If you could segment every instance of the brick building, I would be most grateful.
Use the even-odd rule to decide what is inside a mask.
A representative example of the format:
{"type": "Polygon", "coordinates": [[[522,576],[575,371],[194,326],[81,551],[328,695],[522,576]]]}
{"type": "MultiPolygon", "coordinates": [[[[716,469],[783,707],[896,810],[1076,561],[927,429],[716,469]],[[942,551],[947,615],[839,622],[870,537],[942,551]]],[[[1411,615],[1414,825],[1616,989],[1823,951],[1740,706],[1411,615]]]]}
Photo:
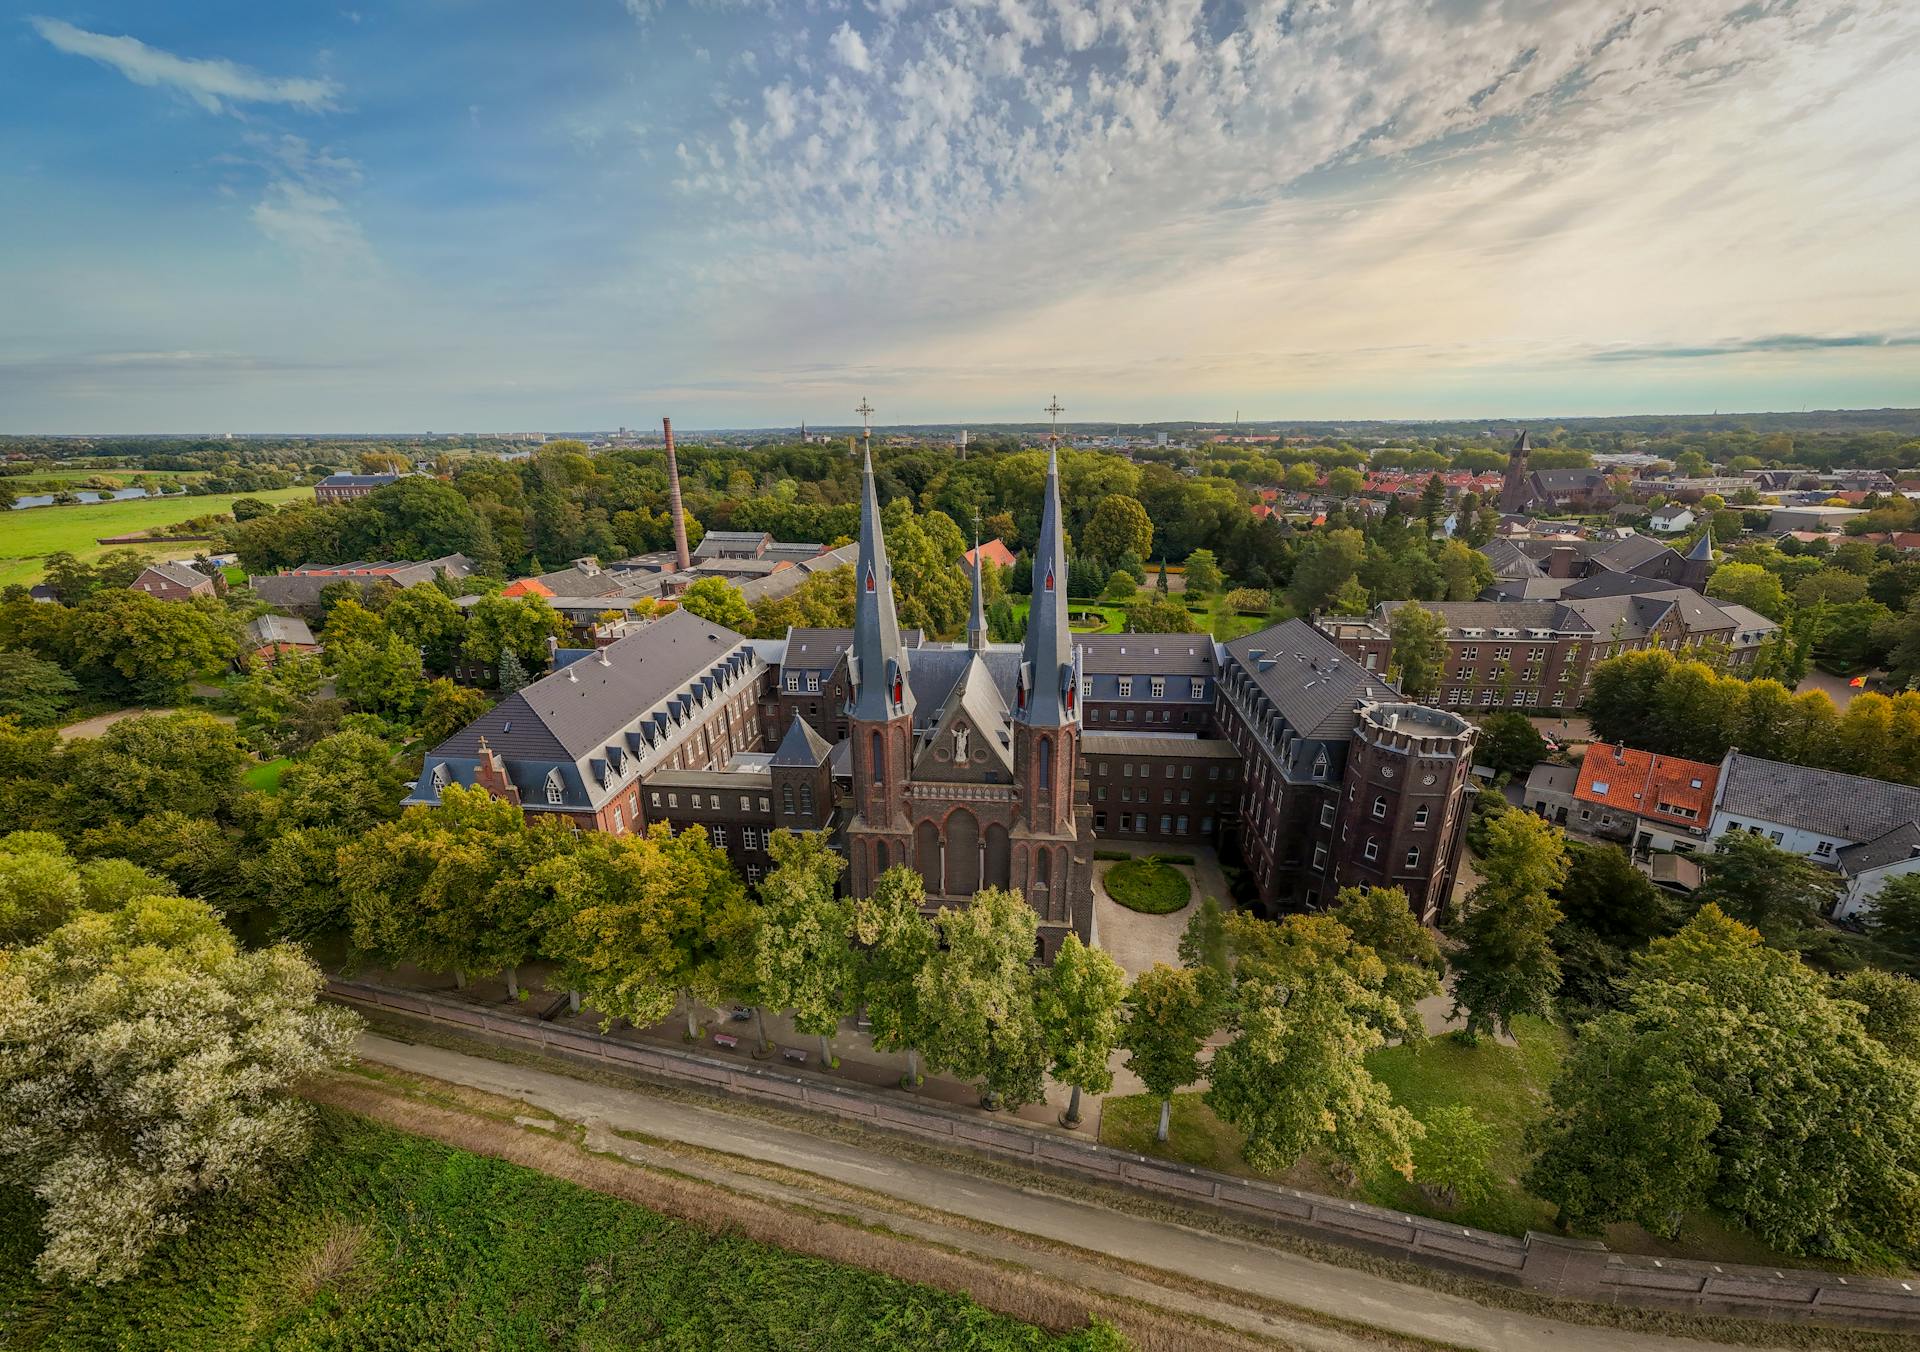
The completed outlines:
{"type": "Polygon", "coordinates": [[[217,591],[214,579],[183,562],[157,562],[147,566],[129,585],[130,589],[167,601],[183,601],[199,596],[215,596],[217,591]]]}
{"type": "Polygon", "coordinates": [[[403,476],[396,474],[365,474],[335,473],[321,480],[315,486],[316,501],[325,504],[351,501],[368,496],[379,489],[396,482],[403,476]]]}

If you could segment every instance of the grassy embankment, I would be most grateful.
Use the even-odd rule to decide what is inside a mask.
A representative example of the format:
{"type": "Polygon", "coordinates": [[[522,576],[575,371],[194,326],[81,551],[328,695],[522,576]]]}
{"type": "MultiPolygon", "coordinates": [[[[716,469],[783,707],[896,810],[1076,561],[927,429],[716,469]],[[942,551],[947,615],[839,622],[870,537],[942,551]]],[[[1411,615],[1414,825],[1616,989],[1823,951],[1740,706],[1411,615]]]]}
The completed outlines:
{"type": "Polygon", "coordinates": [[[682,1222],[520,1166],[407,1135],[328,1108],[314,1152],[260,1196],[211,1206],[186,1236],[167,1243],[138,1279],[104,1289],[42,1286],[29,1276],[38,1240],[33,1203],[20,1191],[0,1189],[0,1325],[9,1347],[44,1349],[199,1349],[361,1347],[423,1348],[624,1347],[1069,1349],[1103,1345],[1087,1334],[1058,1336],[986,1310],[964,1297],[682,1222]]]}
{"type": "MultiPolygon", "coordinates": [[[[55,552],[68,551],[85,561],[97,558],[111,547],[96,544],[98,538],[133,533],[204,515],[227,513],[238,498],[251,497],[278,504],[313,498],[311,486],[242,494],[137,499],[0,512],[0,585],[37,582],[43,571],[45,557],[55,552]]],[[[191,551],[191,545],[175,544],[139,547],[153,556],[191,551]]]]}

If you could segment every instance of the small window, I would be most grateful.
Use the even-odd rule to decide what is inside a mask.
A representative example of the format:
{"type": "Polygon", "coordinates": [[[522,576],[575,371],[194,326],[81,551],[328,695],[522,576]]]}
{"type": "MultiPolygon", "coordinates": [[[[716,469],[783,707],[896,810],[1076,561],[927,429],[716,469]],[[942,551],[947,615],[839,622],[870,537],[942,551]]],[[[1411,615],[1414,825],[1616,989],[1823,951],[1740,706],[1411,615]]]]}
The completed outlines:
{"type": "Polygon", "coordinates": [[[1327,860],[1328,853],[1326,845],[1315,845],[1312,868],[1317,871],[1324,871],[1327,860]]]}
{"type": "Polygon", "coordinates": [[[1190,697],[1195,700],[1199,700],[1205,698],[1205,682],[1203,678],[1195,678],[1190,681],[1190,697]]]}
{"type": "Polygon", "coordinates": [[[789,692],[798,693],[800,689],[800,678],[798,673],[788,673],[785,678],[785,689],[789,692]]]}
{"type": "Polygon", "coordinates": [[[756,884],[761,880],[762,874],[762,869],[757,865],[748,865],[746,869],[746,879],[751,884],[756,884]]]}
{"type": "Polygon", "coordinates": [[[1080,691],[1082,698],[1090,698],[1093,693],[1093,682],[1091,676],[1082,676],[1080,683],[1080,691]]]}
{"type": "Polygon", "coordinates": [[[814,809],[813,791],[811,785],[802,784],[799,789],[800,812],[810,815],[814,809]]]}
{"type": "Polygon", "coordinates": [[[763,795],[759,797],[759,809],[761,813],[770,813],[770,800],[768,796],[763,795]]]}
{"type": "Polygon", "coordinates": [[[1132,678],[1128,676],[1122,676],[1117,679],[1117,686],[1118,694],[1122,697],[1130,697],[1132,693],[1132,678]]]}
{"type": "Polygon", "coordinates": [[[1405,860],[1405,867],[1409,869],[1417,868],[1420,861],[1420,851],[1418,846],[1408,847],[1405,860]]]}
{"type": "Polygon", "coordinates": [[[1334,803],[1328,802],[1322,805],[1320,816],[1320,825],[1325,826],[1331,826],[1333,822],[1335,813],[1334,803]]]}
{"type": "Polygon", "coordinates": [[[613,811],[614,834],[623,834],[625,830],[625,823],[623,811],[620,807],[616,806],[613,811]]]}
{"type": "Polygon", "coordinates": [[[1600,795],[1606,795],[1610,789],[1610,781],[1606,781],[1596,780],[1593,785],[1594,792],[1600,795]]]}
{"type": "Polygon", "coordinates": [[[1171,827],[1171,816],[1164,814],[1160,818],[1160,833],[1164,835],[1170,833],[1171,827]]]}
{"type": "Polygon", "coordinates": [[[787,815],[793,815],[795,811],[795,799],[794,786],[790,783],[782,785],[782,802],[783,812],[787,815]]]}
{"type": "Polygon", "coordinates": [[[1376,840],[1369,838],[1363,848],[1363,857],[1369,861],[1378,860],[1378,846],[1376,840]]]}
{"type": "Polygon", "coordinates": [[[1376,796],[1372,806],[1372,816],[1377,819],[1384,819],[1387,814],[1387,799],[1383,796],[1376,796]]]}
{"type": "Polygon", "coordinates": [[[677,793],[670,792],[668,795],[668,804],[669,808],[677,808],[678,804],[677,793]]]}
{"type": "MultiPolygon", "coordinates": [[[[1815,853],[1817,856],[1824,857],[1831,855],[1833,851],[1833,847],[1832,842],[1822,840],[1816,845],[1815,853]]],[[[1778,839],[1777,832],[1775,838],[1778,839]]]]}
{"type": "Polygon", "coordinates": [[[1413,826],[1418,827],[1425,827],[1428,823],[1430,811],[1429,806],[1421,805],[1416,808],[1413,819],[1413,826]]]}
{"type": "Polygon", "coordinates": [[[714,847],[723,848],[727,845],[727,832],[724,826],[716,825],[710,828],[710,840],[714,847]]]}
{"type": "Polygon", "coordinates": [[[1163,677],[1154,677],[1149,680],[1152,698],[1163,698],[1165,693],[1165,682],[1163,677]]]}

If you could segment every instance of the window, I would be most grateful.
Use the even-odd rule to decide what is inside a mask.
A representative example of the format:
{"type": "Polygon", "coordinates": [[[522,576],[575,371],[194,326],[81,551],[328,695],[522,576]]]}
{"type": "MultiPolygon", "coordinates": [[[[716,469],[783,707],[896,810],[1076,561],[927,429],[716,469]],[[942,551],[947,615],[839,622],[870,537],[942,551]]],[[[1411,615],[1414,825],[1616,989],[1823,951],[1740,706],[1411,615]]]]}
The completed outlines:
{"type": "Polygon", "coordinates": [[[1191,800],[1191,794],[1189,790],[1183,789],[1180,792],[1180,798],[1179,800],[1182,805],[1187,805],[1191,800]]]}
{"type": "Polygon", "coordinates": [[[1315,845],[1312,866],[1315,871],[1324,871],[1328,854],[1326,845],[1315,845]]]}
{"type": "Polygon", "coordinates": [[[1160,833],[1164,835],[1170,833],[1171,827],[1171,817],[1166,814],[1162,814],[1160,818],[1160,833]]]}
{"type": "Polygon", "coordinates": [[[1153,698],[1163,698],[1165,693],[1165,683],[1164,678],[1155,676],[1150,679],[1150,690],[1153,698]]]}
{"type": "Polygon", "coordinates": [[[1050,789],[1052,754],[1050,738],[1041,738],[1039,745],[1038,772],[1037,783],[1039,789],[1043,791],[1050,789]]]}
{"type": "Polygon", "coordinates": [[[1211,834],[1213,827],[1213,820],[1212,816],[1202,817],[1201,826],[1201,830],[1203,834],[1211,834]]]}
{"type": "Polygon", "coordinates": [[[1822,857],[1826,857],[1832,854],[1833,850],[1832,842],[1821,840],[1817,845],[1815,851],[1816,856],[1822,857]]]}
{"type": "Polygon", "coordinates": [[[1181,815],[1177,817],[1176,830],[1178,834],[1184,835],[1188,833],[1189,825],[1189,818],[1185,815],[1181,815]]]}
{"type": "Polygon", "coordinates": [[[751,884],[757,884],[760,880],[762,876],[762,869],[756,865],[748,865],[746,869],[746,879],[751,884]]]}
{"type": "Polygon", "coordinates": [[[1132,763],[1126,763],[1123,767],[1123,776],[1130,779],[1133,777],[1133,770],[1134,768],[1132,763]]]}
{"type": "Polygon", "coordinates": [[[811,785],[802,784],[799,789],[799,799],[800,809],[803,814],[811,814],[814,809],[813,790],[811,785]]]}
{"type": "Polygon", "coordinates": [[[1215,766],[1209,766],[1208,777],[1210,781],[1217,781],[1219,777],[1219,767],[1215,766]]]}
{"type": "Polygon", "coordinates": [[[677,808],[678,804],[677,794],[670,792],[668,795],[668,804],[669,808],[677,808]]]}
{"type": "Polygon", "coordinates": [[[758,828],[753,826],[742,826],[741,831],[743,847],[750,850],[760,848],[760,832],[758,828]]]}
{"type": "Polygon", "coordinates": [[[800,689],[800,675],[796,672],[790,672],[785,677],[785,689],[789,692],[798,693],[800,689]]]}
{"type": "Polygon", "coordinates": [[[1097,832],[1105,832],[1107,828],[1107,817],[1105,812],[1097,811],[1094,815],[1094,827],[1097,832]]]}
{"type": "Polygon", "coordinates": [[[1405,860],[1405,867],[1409,869],[1418,867],[1420,860],[1420,851],[1418,846],[1408,847],[1405,860]]]}
{"type": "Polygon", "coordinates": [[[710,828],[710,841],[716,848],[725,848],[727,841],[727,832],[725,827],[717,825],[710,828]]]}
{"type": "Polygon", "coordinates": [[[1126,711],[1126,721],[1131,722],[1136,721],[1136,710],[1130,706],[1126,711]]]}
{"type": "Polygon", "coordinates": [[[1594,793],[1604,796],[1609,792],[1610,786],[1610,781],[1600,780],[1596,780],[1593,784],[1594,793]]]}
{"type": "Polygon", "coordinates": [[[759,799],[759,810],[763,813],[770,813],[770,802],[768,797],[763,795],[759,799]]]}
{"type": "Polygon", "coordinates": [[[1478,650],[1477,646],[1468,646],[1463,648],[1461,654],[1462,660],[1470,662],[1478,659],[1478,650]]]}
{"type": "Polygon", "coordinates": [[[1195,678],[1190,680],[1190,697],[1195,700],[1205,699],[1205,678],[1195,678]]]}
{"type": "Polygon", "coordinates": [[[742,794],[739,799],[739,809],[743,812],[751,811],[751,801],[749,796],[742,794]]]}
{"type": "Polygon", "coordinates": [[[1162,804],[1170,804],[1172,801],[1172,790],[1163,790],[1161,800],[1162,804]]]}
{"type": "Polygon", "coordinates": [[[1325,752],[1321,751],[1316,757],[1312,767],[1312,777],[1317,780],[1324,780],[1328,772],[1328,760],[1325,752]]]}
{"type": "Polygon", "coordinates": [[[652,806],[658,808],[661,804],[661,794],[657,791],[651,791],[650,796],[650,801],[652,806]]]}
{"type": "Polygon", "coordinates": [[[613,813],[614,834],[624,834],[625,826],[623,811],[620,807],[616,806],[613,813]]]}
{"type": "Polygon", "coordinates": [[[1484,705],[1491,705],[1494,701],[1496,692],[1489,687],[1481,692],[1480,703],[1484,705]]]}
{"type": "MultiPolygon", "coordinates": [[[[1171,780],[1174,777],[1175,767],[1171,764],[1167,764],[1164,768],[1163,778],[1171,780]]],[[[1150,767],[1143,767],[1143,771],[1150,770],[1150,767]]]]}
{"type": "Polygon", "coordinates": [[[1517,690],[1512,693],[1511,702],[1514,706],[1525,706],[1535,702],[1531,692],[1517,690]]]}
{"type": "Polygon", "coordinates": [[[1335,808],[1333,803],[1327,802],[1322,805],[1320,816],[1320,823],[1323,827],[1332,825],[1334,818],[1335,808]]]}
{"type": "Polygon", "coordinates": [[[870,763],[872,778],[876,783],[884,782],[884,758],[881,734],[877,730],[871,734],[870,751],[870,763]]]}
{"type": "Polygon", "coordinates": [[[1192,768],[1191,764],[1186,764],[1181,767],[1181,778],[1184,780],[1192,780],[1192,768]]]}
{"type": "Polygon", "coordinates": [[[1424,804],[1416,808],[1413,819],[1413,825],[1417,828],[1426,826],[1429,820],[1430,808],[1424,804]]]}
{"type": "Polygon", "coordinates": [[[1505,661],[1510,659],[1511,655],[1511,647],[1505,646],[1497,648],[1494,652],[1494,658],[1498,661],[1505,661]]]}
{"type": "Polygon", "coordinates": [[[820,673],[816,671],[809,671],[806,678],[806,687],[809,693],[818,693],[821,687],[820,673]]]}
{"type": "Polygon", "coordinates": [[[561,804],[564,796],[563,787],[556,771],[548,777],[545,793],[546,801],[551,805],[561,804]]]}
{"type": "Polygon", "coordinates": [[[1370,862],[1378,859],[1378,845],[1376,840],[1369,838],[1363,848],[1363,857],[1370,862]]]}
{"type": "Polygon", "coordinates": [[[1120,697],[1130,697],[1132,693],[1132,678],[1128,676],[1119,676],[1117,680],[1117,691],[1120,697]]]}
{"type": "Polygon", "coordinates": [[[1372,806],[1372,816],[1377,819],[1384,819],[1387,814],[1387,799],[1383,796],[1376,796],[1372,806]]]}
{"type": "Polygon", "coordinates": [[[782,786],[782,810],[787,816],[795,813],[795,801],[794,786],[789,783],[782,786]]]}
{"type": "Polygon", "coordinates": [[[1097,785],[1094,790],[1094,797],[1096,801],[1105,801],[1107,792],[1107,787],[1103,785],[1097,785]]]}

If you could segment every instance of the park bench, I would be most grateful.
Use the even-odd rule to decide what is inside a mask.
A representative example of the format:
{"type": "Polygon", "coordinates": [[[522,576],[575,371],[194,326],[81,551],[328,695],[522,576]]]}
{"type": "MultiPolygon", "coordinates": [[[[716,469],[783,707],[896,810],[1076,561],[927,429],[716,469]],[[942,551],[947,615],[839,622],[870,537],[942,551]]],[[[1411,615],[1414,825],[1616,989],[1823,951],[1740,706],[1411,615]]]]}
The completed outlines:
{"type": "Polygon", "coordinates": [[[808,1054],[805,1050],[794,1048],[782,1048],[782,1056],[786,1061],[801,1065],[807,1064],[808,1054]]]}
{"type": "Polygon", "coordinates": [[[732,1034],[715,1031],[712,1035],[712,1041],[720,1047],[731,1050],[738,1047],[738,1037],[732,1034]]]}

